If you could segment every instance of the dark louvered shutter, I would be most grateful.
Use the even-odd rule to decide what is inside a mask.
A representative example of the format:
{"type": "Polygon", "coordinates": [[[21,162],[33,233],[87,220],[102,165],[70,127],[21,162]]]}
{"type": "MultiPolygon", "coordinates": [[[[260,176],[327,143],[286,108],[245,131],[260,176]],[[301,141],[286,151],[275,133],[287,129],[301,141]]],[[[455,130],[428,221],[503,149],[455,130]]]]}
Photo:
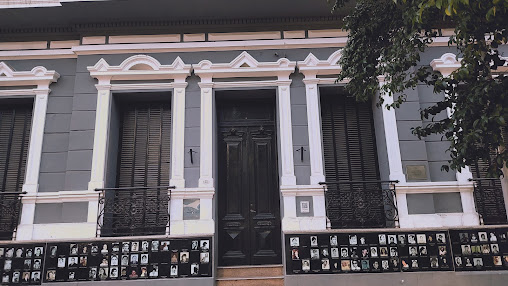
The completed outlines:
{"type": "Polygon", "coordinates": [[[118,187],[138,187],[161,186],[169,186],[170,150],[171,114],[170,105],[165,103],[137,103],[133,104],[125,105],[122,111],[122,124],[118,172],[118,187]]]}
{"type": "Polygon", "coordinates": [[[170,104],[154,102],[146,103],[132,102],[122,106],[121,113],[121,124],[120,141],[117,174],[117,184],[119,188],[129,188],[117,190],[113,195],[113,206],[104,217],[111,218],[110,222],[103,223],[106,227],[100,235],[104,236],[141,235],[164,234],[169,220],[168,208],[169,204],[169,197],[166,188],[157,188],[169,185],[171,117],[170,104]],[[140,187],[140,189],[130,189],[133,187],[140,187]]]}
{"type": "Polygon", "coordinates": [[[482,160],[471,166],[470,166],[473,177],[476,178],[474,193],[475,203],[478,212],[481,216],[484,224],[503,224],[507,223],[507,217],[501,183],[500,179],[495,179],[489,178],[487,171],[490,165],[490,160],[486,161],[482,160]]]}
{"type": "Polygon", "coordinates": [[[24,181],[31,126],[32,112],[32,104],[27,105],[20,105],[4,106],[0,107],[0,239],[11,239],[18,223],[20,211],[20,203],[19,196],[12,193],[17,193],[21,192],[24,181]]]}
{"type": "Polygon", "coordinates": [[[334,90],[321,90],[322,129],[324,153],[325,173],[327,182],[338,182],[338,184],[328,184],[327,199],[327,210],[332,228],[353,227],[380,227],[385,225],[384,212],[381,187],[379,183],[379,175],[373,119],[371,103],[358,103],[354,98],[334,90]]]}

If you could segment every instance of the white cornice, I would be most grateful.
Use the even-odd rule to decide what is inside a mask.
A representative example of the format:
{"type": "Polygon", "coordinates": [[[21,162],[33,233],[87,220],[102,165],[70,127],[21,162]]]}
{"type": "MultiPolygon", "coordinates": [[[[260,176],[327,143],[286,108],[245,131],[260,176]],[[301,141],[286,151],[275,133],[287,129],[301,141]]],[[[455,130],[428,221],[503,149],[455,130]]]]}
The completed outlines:
{"type": "Polygon", "coordinates": [[[106,83],[112,80],[135,80],[139,81],[144,80],[173,79],[184,79],[190,75],[191,65],[188,65],[183,62],[180,57],[177,57],[171,65],[162,65],[159,61],[152,57],[147,55],[135,55],[126,59],[119,66],[110,66],[104,58],[102,58],[93,66],[89,66],[88,70],[91,76],[98,79],[100,83],[106,83]]]}
{"type": "MultiPolygon", "coordinates": [[[[444,53],[440,58],[432,60],[430,66],[435,70],[440,72],[443,76],[447,77],[461,66],[462,58],[457,58],[456,54],[450,53],[444,53]]],[[[492,71],[495,74],[503,74],[508,73],[508,57],[501,57],[501,59],[505,60],[505,64],[497,69],[492,71]]]]}
{"type": "Polygon", "coordinates": [[[28,86],[33,85],[38,86],[42,88],[47,88],[50,83],[57,81],[60,76],[56,71],[48,71],[45,67],[39,66],[34,67],[31,71],[16,71],[9,66],[4,62],[0,62],[0,86],[28,86]]]}
{"type": "Polygon", "coordinates": [[[202,78],[224,78],[247,77],[269,77],[276,76],[280,79],[285,78],[289,79],[289,75],[295,71],[296,62],[292,62],[285,58],[281,58],[276,62],[259,62],[250,55],[247,51],[244,51],[229,63],[217,63],[215,64],[208,60],[204,60],[193,66],[195,74],[202,78]]]}

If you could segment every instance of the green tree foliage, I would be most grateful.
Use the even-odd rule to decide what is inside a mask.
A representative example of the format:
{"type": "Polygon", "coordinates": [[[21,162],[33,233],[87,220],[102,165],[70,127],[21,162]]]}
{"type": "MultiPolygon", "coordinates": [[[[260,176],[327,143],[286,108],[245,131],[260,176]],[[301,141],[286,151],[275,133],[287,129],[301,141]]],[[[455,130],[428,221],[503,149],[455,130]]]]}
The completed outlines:
{"type": "MultiPolygon", "coordinates": [[[[419,84],[426,84],[433,87],[434,92],[444,94],[444,100],[421,111],[422,119],[432,122],[422,127],[413,128],[413,133],[420,138],[434,134],[440,134],[451,142],[449,165],[443,167],[446,171],[450,168],[457,170],[467,165],[471,165],[480,160],[488,160],[495,153],[489,171],[491,175],[501,175],[503,165],[508,165],[508,153],[503,135],[508,119],[508,75],[495,74],[499,67],[507,65],[498,49],[502,44],[507,44],[508,32],[508,0],[398,0],[357,0],[353,10],[344,19],[344,29],[349,30],[349,37],[340,62],[343,70],[338,80],[351,79],[345,88],[360,101],[368,100],[374,96],[378,96],[383,93],[393,97],[394,102],[386,108],[398,108],[405,100],[404,90],[415,88],[419,84]],[[426,63],[420,63],[420,56],[440,33],[442,27],[455,29],[449,40],[449,45],[457,47],[462,65],[446,79],[438,72],[433,71],[426,63]],[[434,116],[448,109],[453,110],[452,116],[443,120],[435,120],[434,116]],[[387,84],[380,87],[378,80],[379,75],[385,76],[387,84]]],[[[348,0],[336,0],[334,9],[340,9],[348,0]]]]}

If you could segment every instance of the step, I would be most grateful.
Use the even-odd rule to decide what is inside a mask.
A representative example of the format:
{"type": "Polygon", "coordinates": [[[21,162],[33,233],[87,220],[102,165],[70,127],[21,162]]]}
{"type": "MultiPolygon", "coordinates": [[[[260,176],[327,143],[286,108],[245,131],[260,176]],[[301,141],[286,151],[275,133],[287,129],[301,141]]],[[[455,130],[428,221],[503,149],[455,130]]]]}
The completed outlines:
{"type": "Polygon", "coordinates": [[[218,278],[216,282],[216,286],[284,286],[284,276],[279,276],[277,277],[261,277],[239,278],[218,278]]]}
{"type": "Polygon", "coordinates": [[[246,278],[269,277],[283,277],[283,265],[249,265],[247,266],[238,266],[218,267],[218,271],[217,276],[219,278],[246,278]]]}

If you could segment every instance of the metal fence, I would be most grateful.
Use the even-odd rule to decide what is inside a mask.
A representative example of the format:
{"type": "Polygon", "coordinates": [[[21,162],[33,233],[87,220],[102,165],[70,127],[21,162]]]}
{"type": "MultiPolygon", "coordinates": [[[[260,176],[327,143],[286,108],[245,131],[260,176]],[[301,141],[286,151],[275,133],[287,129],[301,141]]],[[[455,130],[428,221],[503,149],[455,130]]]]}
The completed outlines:
{"type": "Polygon", "coordinates": [[[501,183],[499,178],[473,178],[474,186],[474,196],[476,209],[480,217],[481,224],[490,225],[506,224],[508,223],[503,194],[501,183]]]}
{"type": "Polygon", "coordinates": [[[175,187],[160,186],[155,187],[142,187],[114,188],[96,189],[99,193],[99,207],[96,236],[98,237],[117,236],[162,235],[169,234],[169,224],[170,220],[169,207],[171,196],[171,190],[175,187]]]}
{"type": "Polygon", "coordinates": [[[10,240],[15,238],[17,229],[19,222],[21,210],[21,200],[24,193],[14,192],[0,192],[0,240],[10,240]]]}

